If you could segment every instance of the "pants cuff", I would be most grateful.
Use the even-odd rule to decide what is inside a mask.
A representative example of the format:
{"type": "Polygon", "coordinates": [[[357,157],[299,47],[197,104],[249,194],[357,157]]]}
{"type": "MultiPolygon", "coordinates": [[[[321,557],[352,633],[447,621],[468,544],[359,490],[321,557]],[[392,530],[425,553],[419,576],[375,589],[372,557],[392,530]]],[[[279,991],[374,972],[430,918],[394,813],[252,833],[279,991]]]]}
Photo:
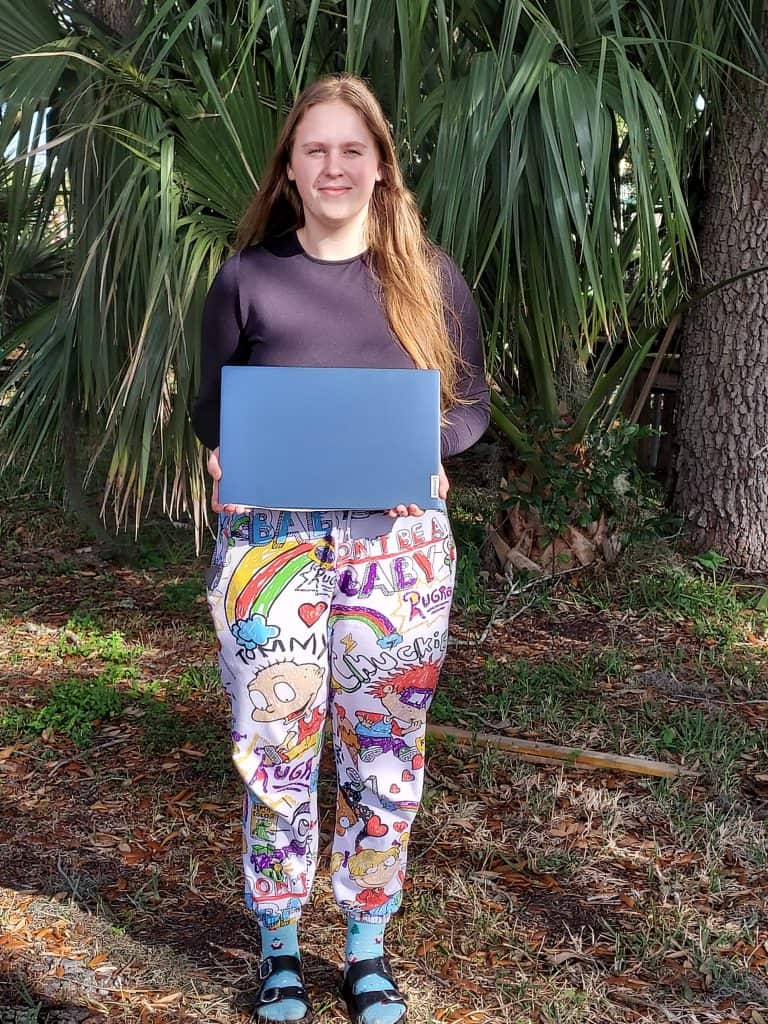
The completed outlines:
{"type": "Polygon", "coordinates": [[[302,911],[302,906],[297,899],[292,899],[287,905],[280,907],[267,901],[262,904],[253,900],[246,891],[245,901],[247,909],[253,912],[260,927],[270,930],[274,930],[291,925],[298,924],[302,911]]]}
{"type": "Polygon", "coordinates": [[[388,913],[384,914],[379,914],[371,912],[360,911],[354,912],[347,912],[348,921],[357,921],[362,923],[381,924],[386,924],[390,919],[392,915],[388,913]]]}
{"type": "Polygon", "coordinates": [[[388,907],[380,907],[376,910],[351,910],[346,907],[342,908],[346,915],[347,921],[358,921],[362,924],[373,925],[386,925],[394,912],[395,914],[400,907],[399,901],[393,906],[390,898],[388,907]]]}

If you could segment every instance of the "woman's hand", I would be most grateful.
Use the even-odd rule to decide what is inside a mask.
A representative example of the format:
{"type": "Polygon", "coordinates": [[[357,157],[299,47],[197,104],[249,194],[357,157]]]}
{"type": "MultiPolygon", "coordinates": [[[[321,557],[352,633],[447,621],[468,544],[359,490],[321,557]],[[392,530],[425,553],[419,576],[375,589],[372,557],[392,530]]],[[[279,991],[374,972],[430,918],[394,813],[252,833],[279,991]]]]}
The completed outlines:
{"type": "Polygon", "coordinates": [[[222,512],[231,513],[244,513],[246,510],[246,506],[233,504],[228,504],[224,505],[220,504],[218,499],[219,481],[222,475],[219,459],[219,446],[209,452],[207,463],[207,470],[213,481],[211,501],[211,507],[214,512],[218,513],[222,512]]]}
{"type": "MultiPolygon", "coordinates": [[[[393,518],[404,516],[419,516],[423,514],[423,510],[419,506],[412,504],[407,506],[402,504],[387,510],[386,514],[393,518]]],[[[449,490],[450,484],[442,464],[440,464],[438,495],[440,499],[445,500],[449,490]]]]}

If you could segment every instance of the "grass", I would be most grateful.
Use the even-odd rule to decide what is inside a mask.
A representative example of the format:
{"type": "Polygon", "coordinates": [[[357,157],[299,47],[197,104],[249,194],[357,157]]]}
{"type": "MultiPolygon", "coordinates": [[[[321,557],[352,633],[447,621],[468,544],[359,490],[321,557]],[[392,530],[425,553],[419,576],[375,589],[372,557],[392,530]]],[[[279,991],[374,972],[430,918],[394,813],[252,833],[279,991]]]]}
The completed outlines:
{"type": "Polygon", "coordinates": [[[540,728],[543,723],[560,735],[564,728],[572,729],[606,722],[609,718],[599,688],[601,681],[626,679],[631,669],[631,659],[628,652],[619,647],[600,651],[591,651],[579,657],[552,658],[537,662],[525,659],[501,660],[490,656],[486,661],[482,683],[474,687],[469,701],[465,682],[448,674],[443,675],[429,714],[435,721],[444,722],[470,717],[486,730],[515,726],[523,732],[540,728]]]}
{"type": "Polygon", "coordinates": [[[706,647],[698,652],[698,667],[702,676],[708,677],[714,667],[721,672],[730,691],[744,691],[737,696],[749,698],[768,697],[768,649],[749,651],[706,647]]]}
{"type": "Polygon", "coordinates": [[[690,622],[695,636],[727,650],[750,634],[768,635],[768,613],[754,593],[754,588],[740,583],[733,577],[719,577],[715,571],[698,562],[686,562],[676,556],[666,560],[627,560],[616,574],[600,573],[588,580],[580,593],[580,599],[603,611],[616,607],[639,615],[650,614],[674,623],[690,622]]]}
{"type": "MultiPolygon", "coordinates": [[[[764,761],[768,754],[764,737],[757,731],[751,730],[731,710],[686,705],[672,708],[651,696],[624,709],[607,702],[605,686],[633,687],[637,667],[632,650],[626,647],[594,648],[574,657],[549,658],[536,662],[525,659],[504,660],[487,658],[481,683],[475,685],[469,697],[465,680],[445,673],[429,713],[435,722],[462,722],[483,732],[515,727],[519,732],[562,743],[596,747],[628,754],[681,758],[686,765],[697,764],[723,790],[731,788],[742,756],[751,753],[764,761]]],[[[674,649],[663,654],[651,647],[644,656],[660,669],[680,669],[685,653],[674,649]]]]}
{"type": "Polygon", "coordinates": [[[81,751],[91,746],[98,728],[125,715],[141,722],[140,747],[148,753],[161,753],[186,745],[198,750],[208,757],[227,745],[227,730],[215,720],[189,721],[171,702],[174,696],[172,688],[167,701],[152,693],[156,686],[126,685],[111,672],[94,677],[86,678],[74,677],[54,683],[46,692],[45,703],[38,707],[14,707],[0,716],[0,739],[6,743],[40,736],[47,737],[55,735],[68,738],[81,751]]]}
{"type": "Polygon", "coordinates": [[[163,587],[162,595],[164,610],[183,615],[187,615],[194,611],[199,611],[204,597],[204,587],[202,577],[185,580],[168,582],[163,587]]]}
{"type": "Polygon", "coordinates": [[[740,721],[727,713],[710,709],[679,707],[670,711],[661,708],[653,709],[656,727],[662,729],[657,735],[649,737],[649,744],[658,751],[667,750],[675,754],[698,758],[707,768],[723,771],[732,766],[744,753],[753,751],[767,755],[766,736],[751,731],[740,721]]]}
{"type": "Polygon", "coordinates": [[[440,680],[440,685],[435,692],[430,707],[430,718],[436,722],[448,722],[455,721],[461,714],[461,706],[455,702],[462,691],[460,681],[444,672],[440,680]]]}
{"type": "Polygon", "coordinates": [[[118,716],[124,707],[124,700],[109,677],[73,678],[56,683],[50,689],[46,703],[38,709],[14,708],[0,717],[0,735],[7,741],[56,733],[69,738],[79,749],[91,744],[94,729],[98,724],[118,716]]]}
{"type": "Polygon", "coordinates": [[[55,653],[65,656],[96,657],[115,665],[129,667],[142,652],[141,645],[126,642],[123,633],[117,630],[103,631],[97,619],[90,614],[79,613],[69,619],[61,633],[55,647],[55,653]]]}
{"type": "MultiPolygon", "coordinates": [[[[726,857],[757,868],[768,868],[768,830],[764,821],[756,818],[752,809],[736,797],[727,800],[706,798],[691,791],[690,784],[677,780],[659,780],[646,783],[650,798],[660,819],[671,828],[677,840],[688,849],[701,853],[706,857],[710,871],[726,857]]],[[[716,869],[715,874],[719,883],[720,872],[716,869]]]]}
{"type": "Polygon", "coordinates": [[[486,527],[493,514],[493,505],[482,494],[465,487],[457,487],[450,490],[448,503],[451,526],[457,549],[457,559],[454,601],[456,607],[466,613],[488,614],[492,606],[492,596],[489,584],[489,573],[486,567],[486,527]]]}

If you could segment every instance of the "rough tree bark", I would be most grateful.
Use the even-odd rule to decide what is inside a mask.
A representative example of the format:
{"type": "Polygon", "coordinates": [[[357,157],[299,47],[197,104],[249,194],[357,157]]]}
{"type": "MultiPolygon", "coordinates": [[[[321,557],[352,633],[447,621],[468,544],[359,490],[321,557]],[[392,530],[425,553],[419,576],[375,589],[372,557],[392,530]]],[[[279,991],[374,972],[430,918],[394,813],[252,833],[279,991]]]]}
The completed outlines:
{"type": "MultiPolygon", "coordinates": [[[[683,517],[690,540],[700,549],[714,549],[750,571],[768,571],[768,273],[743,278],[696,304],[684,322],[681,340],[681,404],[677,430],[678,452],[674,510],[683,517]]],[[[755,266],[768,265],[768,89],[746,88],[733,94],[726,107],[727,138],[715,139],[699,244],[705,288],[755,266]]],[[[763,0],[763,46],[768,45],[768,0],[763,0]]]]}
{"type": "Polygon", "coordinates": [[[138,17],[144,6],[144,0],[83,0],[83,7],[94,17],[122,37],[129,38],[133,33],[138,17]]]}

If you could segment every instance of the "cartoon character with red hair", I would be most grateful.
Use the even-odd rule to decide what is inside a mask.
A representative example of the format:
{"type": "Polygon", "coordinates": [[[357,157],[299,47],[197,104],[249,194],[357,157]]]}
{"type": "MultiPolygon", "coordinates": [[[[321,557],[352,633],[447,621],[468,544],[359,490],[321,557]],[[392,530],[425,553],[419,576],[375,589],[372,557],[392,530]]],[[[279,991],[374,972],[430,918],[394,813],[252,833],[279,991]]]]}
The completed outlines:
{"type": "Polygon", "coordinates": [[[423,766],[423,753],[407,738],[409,733],[423,731],[427,709],[433,695],[440,667],[432,662],[418,666],[408,667],[368,687],[368,693],[378,698],[383,705],[386,713],[359,710],[355,712],[357,720],[355,731],[360,760],[370,762],[383,753],[393,753],[400,761],[409,762],[414,769],[423,766]]]}
{"type": "Polygon", "coordinates": [[[439,665],[430,662],[421,665],[404,668],[388,678],[369,687],[368,692],[379,699],[386,709],[390,718],[404,724],[400,731],[404,733],[423,728],[426,716],[426,711],[432,699],[439,673],[439,665]]]}

